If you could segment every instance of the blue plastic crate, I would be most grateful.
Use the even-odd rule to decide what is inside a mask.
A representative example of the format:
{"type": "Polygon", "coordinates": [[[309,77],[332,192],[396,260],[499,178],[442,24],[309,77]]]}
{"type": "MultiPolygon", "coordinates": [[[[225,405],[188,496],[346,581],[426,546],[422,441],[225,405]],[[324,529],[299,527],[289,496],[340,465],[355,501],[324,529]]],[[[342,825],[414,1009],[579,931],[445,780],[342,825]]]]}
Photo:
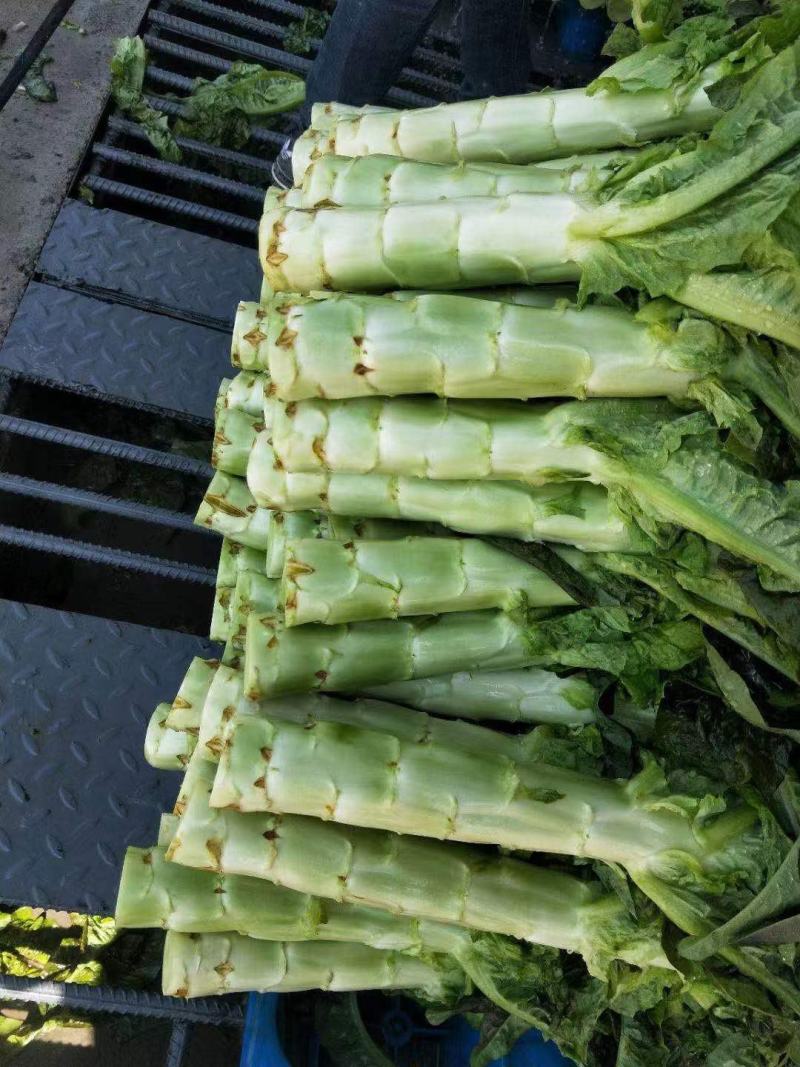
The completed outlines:
{"type": "MultiPolygon", "coordinates": [[[[317,1067],[317,1063],[290,1064],[281,1047],[277,1027],[277,1014],[280,997],[276,994],[251,994],[248,1000],[240,1067],[317,1067]]],[[[429,1040],[433,1038],[438,1045],[440,1067],[468,1067],[470,1054],[477,1042],[477,1033],[461,1018],[440,1027],[425,1026],[423,1035],[429,1040]]],[[[537,1031],[531,1030],[519,1040],[510,1054],[493,1062],[493,1067],[571,1067],[571,1061],[562,1056],[554,1044],[544,1040],[537,1031]]],[[[387,999],[387,1012],[382,1025],[388,1045],[400,1049],[421,1035],[421,1029],[410,1014],[404,1011],[401,998],[387,999]]],[[[386,1049],[391,1059],[392,1047],[386,1049]]]]}

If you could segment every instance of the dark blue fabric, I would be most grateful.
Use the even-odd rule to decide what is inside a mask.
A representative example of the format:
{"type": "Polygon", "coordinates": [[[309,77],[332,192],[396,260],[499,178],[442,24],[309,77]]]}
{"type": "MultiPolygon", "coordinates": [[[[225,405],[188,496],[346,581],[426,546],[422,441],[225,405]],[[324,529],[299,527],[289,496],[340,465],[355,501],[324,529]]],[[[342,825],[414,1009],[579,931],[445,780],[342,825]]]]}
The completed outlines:
{"type": "Polygon", "coordinates": [[[339,0],[306,83],[306,120],[310,115],[310,105],[317,102],[335,101],[357,105],[381,103],[429,26],[439,5],[439,0],[339,0]]]}
{"type": "MultiPolygon", "coordinates": [[[[307,79],[307,99],[303,114],[303,125],[307,125],[312,103],[334,101],[358,105],[381,103],[430,25],[441,0],[339,0],[318,54],[307,79]]],[[[524,91],[527,85],[530,65],[528,23],[530,0],[463,0],[461,13],[462,61],[464,76],[460,94],[465,99],[524,91]]]]}
{"type": "Polygon", "coordinates": [[[460,94],[462,99],[471,99],[524,92],[528,86],[530,74],[529,0],[463,0],[461,15],[461,57],[464,76],[460,94]]]}

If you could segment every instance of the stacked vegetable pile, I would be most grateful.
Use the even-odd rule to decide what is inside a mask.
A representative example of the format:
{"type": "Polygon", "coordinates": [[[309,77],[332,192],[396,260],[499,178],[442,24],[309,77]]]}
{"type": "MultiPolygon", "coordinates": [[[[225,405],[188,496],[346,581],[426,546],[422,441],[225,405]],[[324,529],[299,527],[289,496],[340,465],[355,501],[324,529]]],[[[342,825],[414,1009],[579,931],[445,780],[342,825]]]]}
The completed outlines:
{"type": "Polygon", "coordinates": [[[156,709],[146,744],[155,765],[186,768],[180,795],[155,847],[128,851],[117,908],[120,925],[167,927],[163,987],[181,996],[255,989],[410,989],[438,1018],[464,1011],[484,1028],[477,1064],[501,1053],[526,1027],[537,1026],[581,1065],[776,1064],[800,1062],[797,922],[785,919],[800,901],[795,717],[800,706],[800,503],[795,476],[800,419],[798,222],[800,5],[792,3],[742,26],[717,15],[686,20],[671,37],[619,61],[589,88],[399,112],[322,106],[295,148],[295,189],[268,192],[259,243],[266,281],[260,302],[240,305],[232,346],[237,375],[219,390],[212,480],[197,520],[224,536],[211,637],[226,642],[222,663],[195,660],[174,702],[156,709]]]}

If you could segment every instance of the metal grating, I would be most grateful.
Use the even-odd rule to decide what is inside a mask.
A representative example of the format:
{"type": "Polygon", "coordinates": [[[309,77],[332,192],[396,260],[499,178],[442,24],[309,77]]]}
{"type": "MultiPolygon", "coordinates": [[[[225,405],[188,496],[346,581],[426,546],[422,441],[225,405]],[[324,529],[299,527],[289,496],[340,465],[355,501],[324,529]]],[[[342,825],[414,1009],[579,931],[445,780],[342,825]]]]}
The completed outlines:
{"type": "MultiPolygon", "coordinates": [[[[253,248],[257,224],[272,162],[286,136],[287,116],[276,116],[270,126],[254,126],[249,144],[237,152],[185,138],[178,141],[185,157],[181,165],[159,161],[141,130],[112,108],[90,150],[78,185],[90,190],[97,206],[118,208],[159,222],[166,222],[253,248]]],[[[242,59],[306,75],[320,42],[312,40],[309,55],[295,55],[284,48],[288,27],[316,5],[290,3],[280,0],[157,0],[149,10],[141,31],[150,56],[145,85],[152,103],[174,117],[182,112],[180,97],[190,93],[194,77],[212,78],[226,72],[233,61],[242,59]]],[[[416,52],[387,97],[387,103],[400,107],[425,106],[455,97],[461,69],[452,44],[441,37],[429,37],[416,52]]]]}
{"type": "MultiPolygon", "coordinates": [[[[113,109],[91,148],[81,180],[100,206],[119,208],[132,213],[253,247],[264,192],[268,183],[270,165],[285,138],[287,116],[276,116],[270,125],[253,127],[250,143],[237,153],[184,138],[179,143],[185,157],[181,165],[159,161],[142,132],[113,109]]],[[[152,103],[172,116],[182,113],[180,98],[190,93],[194,77],[212,78],[228,70],[233,60],[242,59],[305,75],[320,43],[313,41],[309,55],[296,55],[284,49],[287,28],[316,3],[290,3],[285,0],[157,0],[148,12],[142,31],[150,57],[145,83],[152,103]]],[[[385,102],[398,107],[418,107],[456,98],[461,75],[457,41],[452,33],[430,34],[412,56],[385,102]]],[[[559,14],[555,0],[534,0],[531,29],[532,85],[568,85],[583,82],[596,73],[598,64],[558,55],[559,14]]]]}

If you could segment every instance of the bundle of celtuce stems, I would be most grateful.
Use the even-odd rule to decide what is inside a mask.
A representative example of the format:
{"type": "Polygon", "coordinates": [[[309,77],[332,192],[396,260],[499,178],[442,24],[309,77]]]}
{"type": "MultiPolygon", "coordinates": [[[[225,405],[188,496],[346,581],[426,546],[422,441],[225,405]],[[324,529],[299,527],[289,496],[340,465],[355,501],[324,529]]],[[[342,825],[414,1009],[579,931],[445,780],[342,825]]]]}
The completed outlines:
{"type": "Polygon", "coordinates": [[[196,520],[223,537],[211,630],[221,661],[194,660],[174,701],[156,708],[145,740],[148,761],[185,774],[156,846],[128,849],[118,900],[118,924],[166,928],[164,991],[181,997],[248,990],[406,990],[440,1019],[464,1010],[482,1029],[475,1065],[502,1054],[525,1029],[536,1026],[581,1066],[800,1064],[797,923],[773,924],[798,904],[796,713],[800,703],[800,497],[795,479],[800,420],[800,287],[797,180],[800,174],[799,5],[789,0],[749,22],[722,13],[686,19],[673,34],[618,61],[588,88],[442,106],[419,111],[320,105],[294,150],[294,189],[267,192],[259,245],[266,280],[260,298],[239,305],[231,350],[236,374],[219,388],[213,454],[216,471],[196,520]]]}

